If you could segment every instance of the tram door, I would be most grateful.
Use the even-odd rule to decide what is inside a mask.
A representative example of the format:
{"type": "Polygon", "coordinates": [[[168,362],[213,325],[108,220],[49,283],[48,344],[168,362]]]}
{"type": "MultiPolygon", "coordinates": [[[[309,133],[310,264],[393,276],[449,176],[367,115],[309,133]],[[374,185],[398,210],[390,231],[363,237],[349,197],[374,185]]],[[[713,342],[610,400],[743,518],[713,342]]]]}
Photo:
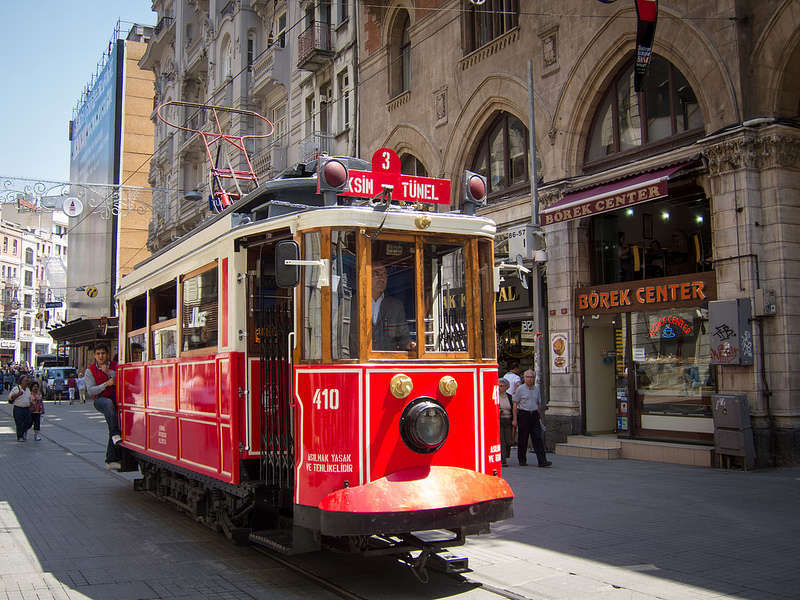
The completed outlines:
{"type": "Polygon", "coordinates": [[[260,450],[260,479],[265,483],[273,505],[291,510],[294,485],[294,439],[293,420],[290,405],[290,377],[289,334],[293,328],[293,289],[277,288],[274,273],[274,242],[248,248],[248,362],[251,378],[251,390],[258,414],[254,416],[254,430],[259,432],[259,439],[252,442],[260,450]]]}

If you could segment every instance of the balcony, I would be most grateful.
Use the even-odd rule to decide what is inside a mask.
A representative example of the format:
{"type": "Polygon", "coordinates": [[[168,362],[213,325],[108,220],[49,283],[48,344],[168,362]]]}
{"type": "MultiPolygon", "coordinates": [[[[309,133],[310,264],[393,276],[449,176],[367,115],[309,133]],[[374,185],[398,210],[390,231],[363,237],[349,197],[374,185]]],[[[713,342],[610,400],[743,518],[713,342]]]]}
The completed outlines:
{"type": "Polygon", "coordinates": [[[157,164],[171,168],[174,153],[173,148],[174,144],[173,140],[175,135],[171,133],[167,135],[167,137],[160,142],[156,150],[154,157],[157,164]]]}
{"type": "Polygon", "coordinates": [[[170,16],[163,16],[156,25],[153,30],[153,38],[158,38],[162,32],[168,31],[170,27],[174,26],[174,18],[170,16]]]}
{"type": "Polygon", "coordinates": [[[283,85],[288,91],[289,85],[289,50],[286,48],[282,48],[277,44],[273,44],[253,63],[251,78],[251,91],[254,96],[260,93],[268,93],[274,85],[283,85]]]}
{"type": "Polygon", "coordinates": [[[321,154],[329,154],[333,146],[335,135],[325,132],[315,132],[311,135],[306,137],[300,144],[301,161],[309,161],[314,159],[321,154]]]}
{"type": "Polygon", "coordinates": [[[334,56],[334,52],[331,46],[331,31],[330,24],[326,23],[314,23],[301,33],[298,37],[298,69],[303,70],[316,71],[329,63],[334,56]]]}
{"type": "Polygon", "coordinates": [[[156,63],[160,62],[165,54],[169,55],[170,45],[174,42],[175,36],[175,21],[173,17],[169,16],[163,16],[158,22],[153,31],[153,35],[147,45],[147,49],[140,60],[140,66],[145,69],[154,69],[156,63]]]}
{"type": "Polygon", "coordinates": [[[265,148],[255,153],[251,158],[251,163],[254,171],[259,181],[263,182],[272,178],[286,168],[287,158],[287,147],[283,139],[276,140],[265,148]]]}

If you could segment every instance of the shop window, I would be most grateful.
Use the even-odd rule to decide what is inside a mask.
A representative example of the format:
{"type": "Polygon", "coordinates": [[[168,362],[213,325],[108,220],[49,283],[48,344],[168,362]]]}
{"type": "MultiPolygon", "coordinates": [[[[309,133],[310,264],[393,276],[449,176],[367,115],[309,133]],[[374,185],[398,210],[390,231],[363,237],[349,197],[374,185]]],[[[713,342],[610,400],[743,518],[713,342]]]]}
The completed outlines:
{"type": "Polygon", "coordinates": [[[519,19],[519,0],[487,0],[480,4],[464,0],[463,5],[464,31],[464,49],[466,54],[479,48],[506,33],[518,25],[519,19]]]}
{"type": "Polygon", "coordinates": [[[331,277],[335,285],[331,285],[331,319],[332,341],[332,358],[336,360],[343,359],[356,359],[359,355],[358,282],[358,272],[356,262],[356,231],[339,231],[333,230],[331,234],[331,277]]]}
{"type": "Polygon", "coordinates": [[[528,130],[518,118],[502,111],[491,123],[486,133],[479,143],[472,164],[472,170],[486,176],[488,180],[489,199],[499,199],[509,192],[521,190],[528,184],[528,130]]]}
{"type": "Polygon", "coordinates": [[[636,379],[634,383],[642,429],[699,432],[697,422],[690,420],[682,421],[673,417],[711,417],[711,396],[717,388],[715,367],[710,364],[710,356],[707,308],[692,308],[632,313],[631,318],[631,340],[636,379]]]}
{"type": "Polygon", "coordinates": [[[627,151],[655,151],[654,144],[661,149],[661,143],[675,136],[677,142],[685,142],[686,138],[699,137],[703,132],[704,123],[696,96],[685,77],[667,60],[654,54],[644,84],[644,89],[638,93],[633,88],[634,71],[632,63],[623,68],[611,83],[597,110],[590,133],[585,162],[590,163],[627,151]]]}
{"type": "Polygon", "coordinates": [[[407,12],[403,11],[396,18],[390,39],[389,48],[390,98],[410,90],[411,68],[411,47],[409,30],[410,20],[407,12]]]}
{"type": "Polygon", "coordinates": [[[181,352],[189,352],[201,349],[210,353],[216,348],[218,337],[218,270],[216,262],[184,276],[182,285],[181,324],[181,352]]]}
{"type": "Polygon", "coordinates": [[[425,319],[425,352],[468,352],[468,318],[466,268],[464,247],[447,244],[425,244],[423,248],[424,290],[425,297],[423,303],[426,308],[425,319]]]}
{"type": "Polygon", "coordinates": [[[692,196],[644,203],[593,217],[591,228],[591,271],[593,284],[603,284],[686,274],[711,270],[711,234],[709,201],[700,194],[692,196]]]}

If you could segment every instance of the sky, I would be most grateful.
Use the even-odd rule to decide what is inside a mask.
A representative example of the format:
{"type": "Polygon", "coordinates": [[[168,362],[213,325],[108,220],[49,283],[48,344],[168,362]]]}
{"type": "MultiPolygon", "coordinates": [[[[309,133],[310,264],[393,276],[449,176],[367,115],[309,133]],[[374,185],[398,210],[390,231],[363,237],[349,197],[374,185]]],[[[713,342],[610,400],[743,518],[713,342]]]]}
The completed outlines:
{"type": "Polygon", "coordinates": [[[16,2],[0,0],[6,29],[0,40],[0,62],[5,73],[4,88],[0,93],[0,176],[59,181],[69,181],[70,143],[68,139],[68,124],[82,91],[96,71],[119,20],[123,31],[129,29],[132,23],[155,25],[157,15],[151,9],[151,0],[39,0],[35,2],[16,2]]]}

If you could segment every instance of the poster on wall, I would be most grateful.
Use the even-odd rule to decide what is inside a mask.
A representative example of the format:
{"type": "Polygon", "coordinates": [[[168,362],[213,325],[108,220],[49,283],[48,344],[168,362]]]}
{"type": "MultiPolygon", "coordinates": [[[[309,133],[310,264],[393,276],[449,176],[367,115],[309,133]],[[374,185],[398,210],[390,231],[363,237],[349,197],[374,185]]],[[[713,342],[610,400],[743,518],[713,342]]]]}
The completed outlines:
{"type": "Polygon", "coordinates": [[[551,373],[568,373],[568,340],[567,333],[561,332],[551,333],[550,349],[551,363],[551,373]]]}

